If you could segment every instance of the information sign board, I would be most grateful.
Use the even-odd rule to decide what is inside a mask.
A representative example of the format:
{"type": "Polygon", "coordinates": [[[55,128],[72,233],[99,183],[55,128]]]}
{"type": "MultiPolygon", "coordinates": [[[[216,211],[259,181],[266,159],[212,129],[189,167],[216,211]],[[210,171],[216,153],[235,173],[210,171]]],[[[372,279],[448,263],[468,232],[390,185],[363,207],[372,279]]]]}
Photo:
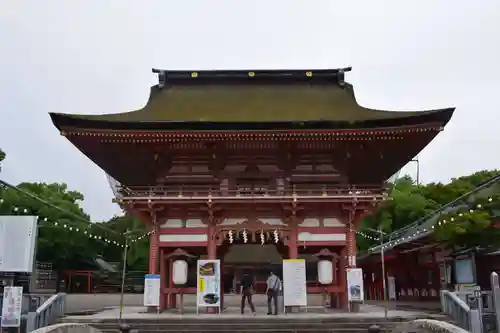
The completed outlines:
{"type": "Polygon", "coordinates": [[[160,306],[160,294],[161,282],[160,275],[154,274],[146,274],[144,282],[144,291],[143,300],[144,306],[156,307],[160,306]]]}
{"type": "Polygon", "coordinates": [[[347,280],[348,302],[363,302],[364,298],[363,277],[362,268],[347,268],[347,280]]]}
{"type": "Polygon", "coordinates": [[[31,273],[34,267],[35,247],[37,232],[37,216],[20,216],[0,216],[0,272],[10,272],[31,273]]]}
{"type": "Polygon", "coordinates": [[[283,296],[284,306],[307,306],[307,295],[306,272],[306,265],[304,259],[289,259],[287,260],[283,260],[283,296]]]}
{"type": "Polygon", "coordinates": [[[4,287],[3,298],[2,315],[1,320],[1,327],[19,327],[21,323],[22,309],[23,291],[23,287],[14,287],[8,286],[4,287]]]}
{"type": "Polygon", "coordinates": [[[197,307],[220,307],[221,292],[220,265],[220,260],[197,260],[197,307]]]}

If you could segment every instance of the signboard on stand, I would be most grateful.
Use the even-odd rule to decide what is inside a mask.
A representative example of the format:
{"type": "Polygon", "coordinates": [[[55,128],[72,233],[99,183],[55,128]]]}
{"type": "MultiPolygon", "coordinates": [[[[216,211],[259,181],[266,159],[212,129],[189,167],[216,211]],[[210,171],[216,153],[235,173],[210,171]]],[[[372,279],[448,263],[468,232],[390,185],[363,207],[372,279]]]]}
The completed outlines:
{"type": "Polygon", "coordinates": [[[364,298],[363,277],[362,268],[347,268],[347,280],[348,302],[363,302],[364,298]]]}
{"type": "Polygon", "coordinates": [[[389,300],[396,300],[397,296],[396,295],[396,284],[395,277],[393,276],[389,276],[387,277],[388,287],[388,296],[389,300]]]}
{"type": "Polygon", "coordinates": [[[288,260],[283,260],[283,290],[284,306],[307,306],[307,296],[306,273],[305,259],[290,259],[288,260]]]}
{"type": "Polygon", "coordinates": [[[32,273],[34,267],[35,247],[37,232],[37,216],[20,216],[0,216],[0,272],[32,273]]]}
{"type": "Polygon", "coordinates": [[[200,307],[218,307],[220,314],[221,284],[220,260],[197,260],[197,309],[200,307]]]}
{"type": "Polygon", "coordinates": [[[2,314],[1,321],[1,327],[5,328],[14,327],[20,327],[21,321],[22,311],[23,289],[22,287],[12,287],[8,286],[4,287],[3,298],[2,314]]]}
{"type": "Polygon", "coordinates": [[[160,275],[154,274],[146,274],[144,282],[144,291],[143,300],[144,306],[151,307],[160,307],[160,294],[161,282],[160,275]]]}

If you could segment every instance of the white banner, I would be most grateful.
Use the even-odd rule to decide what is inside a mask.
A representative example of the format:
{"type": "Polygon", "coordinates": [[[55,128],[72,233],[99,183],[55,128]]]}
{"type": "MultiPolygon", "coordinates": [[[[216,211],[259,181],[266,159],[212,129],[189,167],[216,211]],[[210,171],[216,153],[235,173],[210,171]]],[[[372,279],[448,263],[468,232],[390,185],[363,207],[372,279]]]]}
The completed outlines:
{"type": "Polygon", "coordinates": [[[395,277],[393,276],[388,276],[387,279],[388,285],[387,283],[388,289],[388,299],[391,300],[396,300],[396,290],[395,277]]]}
{"type": "Polygon", "coordinates": [[[306,265],[304,259],[290,259],[288,260],[283,260],[283,296],[284,306],[307,306],[307,296],[306,273],[306,265]]]}
{"type": "Polygon", "coordinates": [[[21,323],[22,310],[23,292],[23,287],[4,287],[3,300],[2,312],[1,323],[0,327],[19,327],[21,323]]]}
{"type": "Polygon", "coordinates": [[[30,273],[33,271],[35,252],[35,246],[37,234],[37,216],[23,216],[0,216],[0,272],[17,272],[30,273]]]}
{"type": "Polygon", "coordinates": [[[160,275],[154,274],[146,274],[144,282],[144,291],[143,300],[144,306],[149,306],[156,307],[160,306],[160,294],[161,282],[160,275]]]}
{"type": "Polygon", "coordinates": [[[364,298],[363,277],[362,268],[347,268],[347,286],[348,298],[349,302],[363,302],[364,298]]]}
{"type": "Polygon", "coordinates": [[[197,307],[220,307],[221,290],[220,265],[220,260],[197,260],[197,307]]]}

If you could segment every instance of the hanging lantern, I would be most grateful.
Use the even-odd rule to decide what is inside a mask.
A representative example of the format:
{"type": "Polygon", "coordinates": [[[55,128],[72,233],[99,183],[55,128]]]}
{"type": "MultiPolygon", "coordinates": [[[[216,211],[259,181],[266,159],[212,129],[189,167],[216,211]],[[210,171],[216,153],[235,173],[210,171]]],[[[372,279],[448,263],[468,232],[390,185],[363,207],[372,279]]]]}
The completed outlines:
{"type": "Polygon", "coordinates": [[[188,265],[186,261],[184,260],[177,260],[173,262],[172,267],[173,272],[172,277],[173,283],[176,285],[183,285],[187,283],[188,271],[188,265]]]}
{"type": "Polygon", "coordinates": [[[320,260],[317,267],[318,271],[318,279],[319,283],[324,285],[331,284],[333,281],[333,266],[331,261],[329,260],[320,260]]]}

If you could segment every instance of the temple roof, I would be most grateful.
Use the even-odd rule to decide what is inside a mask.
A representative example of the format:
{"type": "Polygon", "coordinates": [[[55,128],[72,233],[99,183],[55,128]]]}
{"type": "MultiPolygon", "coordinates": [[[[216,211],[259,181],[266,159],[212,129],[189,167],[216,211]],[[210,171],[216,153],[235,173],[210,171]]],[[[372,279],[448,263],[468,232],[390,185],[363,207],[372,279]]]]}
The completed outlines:
{"type": "Polygon", "coordinates": [[[344,73],[351,68],[323,70],[207,71],[180,71],[152,70],[159,75],[159,83],[151,88],[150,96],[145,106],[138,110],[123,113],[98,115],[75,115],[51,113],[51,117],[58,130],[67,127],[93,129],[140,130],[173,130],[177,129],[204,130],[247,129],[287,129],[291,128],[334,129],[393,127],[407,125],[417,125],[425,123],[435,123],[444,126],[452,116],[454,108],[412,112],[395,112],[376,110],[363,107],[356,102],[353,86],[344,81],[344,73]]]}

